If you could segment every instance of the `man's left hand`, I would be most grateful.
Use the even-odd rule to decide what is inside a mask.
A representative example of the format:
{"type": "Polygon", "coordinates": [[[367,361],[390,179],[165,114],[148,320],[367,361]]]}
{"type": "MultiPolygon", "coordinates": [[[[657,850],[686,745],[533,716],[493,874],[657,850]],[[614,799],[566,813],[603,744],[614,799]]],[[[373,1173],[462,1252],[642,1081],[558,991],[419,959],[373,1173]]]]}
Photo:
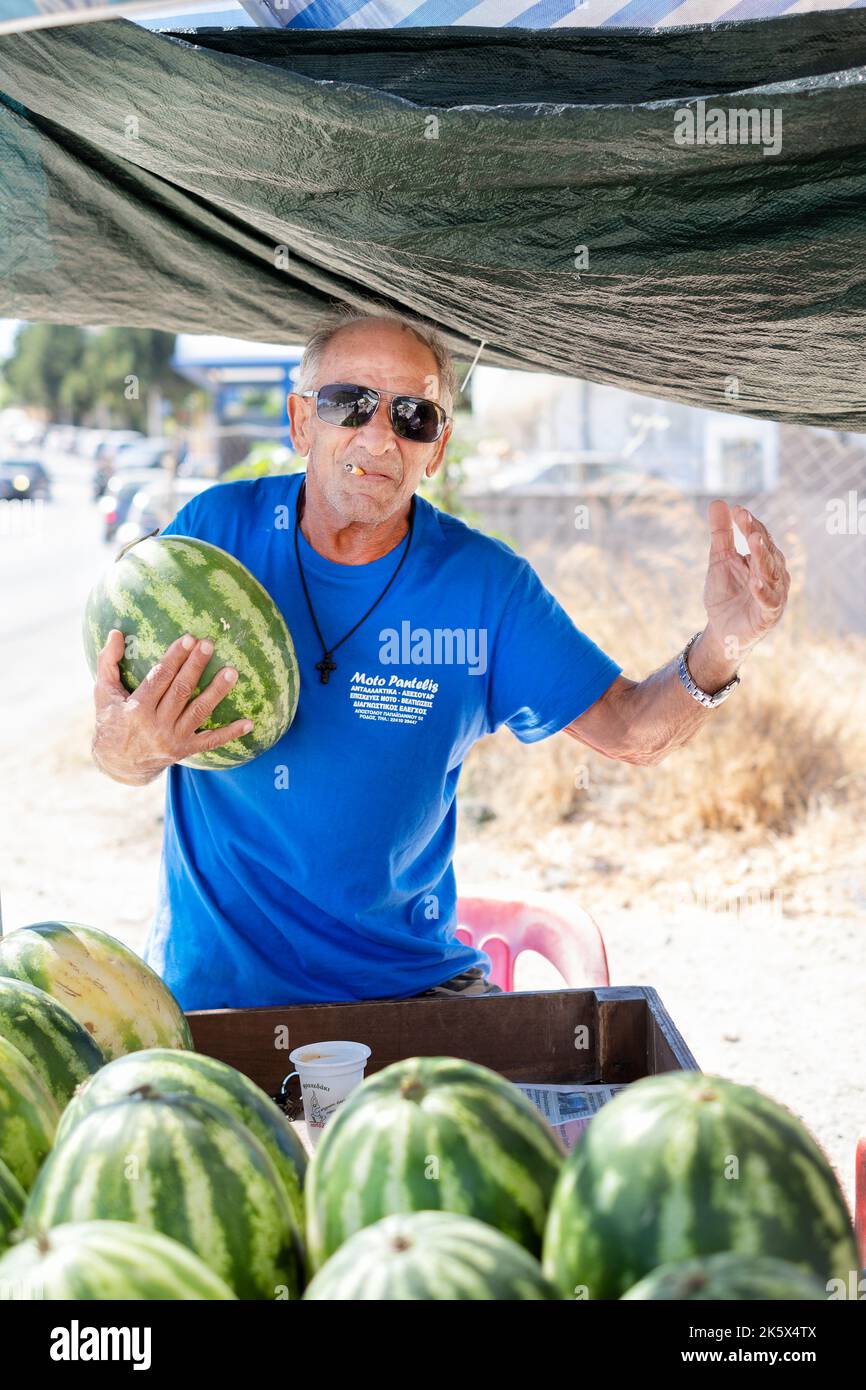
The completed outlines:
{"type": "Polygon", "coordinates": [[[746,509],[738,504],[731,509],[724,500],[717,498],[710,503],[709,514],[711,536],[708,569],[704,589],[704,602],[712,634],[734,660],[739,660],[780,620],[787,601],[790,579],[783,554],[773,541],[766,527],[746,509]],[[743,555],[737,551],[734,540],[732,518],[749,544],[749,555],[743,555]]]}

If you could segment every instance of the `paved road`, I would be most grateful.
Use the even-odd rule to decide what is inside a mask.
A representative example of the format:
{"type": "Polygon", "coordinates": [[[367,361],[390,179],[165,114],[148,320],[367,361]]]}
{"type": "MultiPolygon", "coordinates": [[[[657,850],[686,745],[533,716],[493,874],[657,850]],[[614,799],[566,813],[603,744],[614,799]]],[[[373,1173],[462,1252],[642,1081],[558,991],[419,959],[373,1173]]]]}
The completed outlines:
{"type": "Polygon", "coordinates": [[[90,587],[101,569],[111,561],[113,552],[100,541],[99,513],[91,498],[90,482],[91,466],[83,461],[55,457],[45,460],[54,481],[54,500],[29,510],[17,504],[0,503],[0,715],[6,738],[18,744],[47,728],[62,728],[65,707],[78,706],[91,685],[81,642],[81,616],[90,587]]]}

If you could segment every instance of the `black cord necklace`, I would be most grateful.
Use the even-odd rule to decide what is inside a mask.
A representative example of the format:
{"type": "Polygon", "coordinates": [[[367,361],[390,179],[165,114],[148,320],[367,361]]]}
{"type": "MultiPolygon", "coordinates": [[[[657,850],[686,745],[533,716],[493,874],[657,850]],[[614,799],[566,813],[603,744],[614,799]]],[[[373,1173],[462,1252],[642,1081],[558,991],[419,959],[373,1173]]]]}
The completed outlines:
{"type": "Polygon", "coordinates": [[[334,651],[344,643],[361,625],[381,601],[396,578],[408,553],[413,534],[415,507],[415,496],[411,501],[406,544],[400,559],[393,573],[381,593],[355,625],[336,642],[328,647],[323,637],[316,618],[301,562],[298,537],[306,484],[304,479],[301,484],[298,494],[294,532],[294,545],[301,582],[315,631],[322,648],[322,659],[315,664],[322,684],[328,684],[331,672],[337,669],[332,659],[334,651]]]}

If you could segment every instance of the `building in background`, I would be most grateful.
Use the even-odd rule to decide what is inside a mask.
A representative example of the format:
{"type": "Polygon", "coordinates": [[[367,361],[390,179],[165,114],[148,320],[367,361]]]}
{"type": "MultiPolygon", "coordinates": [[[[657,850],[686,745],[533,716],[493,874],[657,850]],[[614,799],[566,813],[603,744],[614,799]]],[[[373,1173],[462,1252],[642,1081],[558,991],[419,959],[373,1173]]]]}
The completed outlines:
{"type": "Polygon", "coordinates": [[[593,383],[558,376],[478,367],[473,377],[473,411],[478,453],[466,463],[472,487],[525,487],[546,474],[553,484],[571,474],[575,486],[604,483],[605,477],[630,472],[663,479],[685,492],[700,494],[730,491],[738,494],[773,491],[779,474],[779,426],[774,422],[680,405],[593,383]]]}
{"type": "Polygon", "coordinates": [[[195,455],[212,457],[216,462],[216,472],[222,473],[245,457],[253,444],[266,440],[290,448],[287,395],[293,388],[303,350],[301,346],[257,343],[223,337],[180,334],[177,338],[172,363],[174,370],[208,392],[212,405],[192,444],[195,455]]]}

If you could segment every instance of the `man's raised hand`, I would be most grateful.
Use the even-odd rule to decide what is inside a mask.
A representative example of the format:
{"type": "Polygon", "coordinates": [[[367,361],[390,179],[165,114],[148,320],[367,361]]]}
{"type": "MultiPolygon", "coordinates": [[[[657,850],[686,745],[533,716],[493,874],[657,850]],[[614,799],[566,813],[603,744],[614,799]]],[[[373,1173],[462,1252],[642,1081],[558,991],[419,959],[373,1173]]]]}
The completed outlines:
{"type": "Polygon", "coordinates": [[[129,784],[143,784],[151,781],[165,768],[184,759],[221,746],[252,731],[252,722],[241,719],[217,729],[197,732],[234,685],[238,673],[229,667],[223,668],[197,696],[193,694],[214,651],[210,640],[199,641],[187,633],[172,644],[134,692],[129,693],[121,683],[119,667],[125,651],[123,633],[113,628],[99,655],[94,693],[96,717],[92,751],[99,767],[115,780],[129,784]]]}
{"type": "Polygon", "coordinates": [[[767,529],[750,511],[739,505],[730,508],[724,499],[716,498],[709,505],[709,520],[711,535],[708,567],[704,590],[704,602],[710,629],[726,648],[734,644],[736,656],[743,656],[780,621],[786,605],[791,581],[784,556],[767,529]],[[749,555],[742,555],[736,550],[732,522],[736,522],[749,547],[749,555]]]}

